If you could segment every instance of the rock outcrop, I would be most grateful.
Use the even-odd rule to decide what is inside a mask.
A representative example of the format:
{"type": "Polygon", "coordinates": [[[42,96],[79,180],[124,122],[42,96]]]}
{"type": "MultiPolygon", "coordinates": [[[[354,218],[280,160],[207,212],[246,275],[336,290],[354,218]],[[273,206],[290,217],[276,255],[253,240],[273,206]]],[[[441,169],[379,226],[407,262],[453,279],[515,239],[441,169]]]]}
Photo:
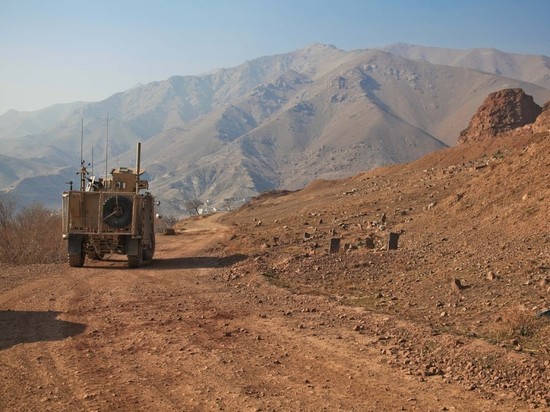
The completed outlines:
{"type": "Polygon", "coordinates": [[[483,140],[535,122],[537,118],[542,112],[542,108],[534,102],[533,97],[526,94],[519,88],[514,89],[504,89],[490,94],[485,100],[471,120],[467,128],[461,132],[458,140],[458,144],[475,141],[483,140]]]}
{"type": "Polygon", "coordinates": [[[550,100],[543,105],[542,113],[538,116],[536,121],[533,127],[533,132],[535,133],[550,132],[550,100]]]}

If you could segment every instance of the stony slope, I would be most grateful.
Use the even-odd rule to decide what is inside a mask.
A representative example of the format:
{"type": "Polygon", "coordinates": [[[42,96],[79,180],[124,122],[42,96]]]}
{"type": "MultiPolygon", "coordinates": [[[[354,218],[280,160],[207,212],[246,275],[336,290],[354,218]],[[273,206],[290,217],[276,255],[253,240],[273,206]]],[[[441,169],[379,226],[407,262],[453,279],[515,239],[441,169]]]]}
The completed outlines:
{"type": "Polygon", "coordinates": [[[188,128],[166,132],[151,139],[153,156],[149,157],[149,170],[162,172],[162,179],[157,180],[158,172],[153,175],[153,188],[162,194],[169,193],[165,201],[180,201],[191,196],[211,199],[219,203],[224,198],[249,196],[262,191],[278,188],[296,189],[317,178],[337,178],[386,164],[406,162],[455,142],[459,131],[467,124],[461,120],[466,111],[473,113],[482,100],[473,97],[510,83],[510,79],[496,78],[461,68],[441,67],[434,74],[433,67],[374,51],[365,56],[360,56],[313,81],[303,76],[267,83],[227,108],[200,119],[188,128]],[[457,84],[473,84],[472,89],[453,88],[450,79],[457,84]],[[435,135],[447,136],[442,143],[435,135]],[[414,106],[422,102],[422,111],[414,106]]]}
{"type": "Polygon", "coordinates": [[[275,192],[264,195],[223,219],[235,229],[231,250],[253,256],[248,265],[232,270],[236,278],[246,283],[248,271],[258,270],[268,281],[297,293],[321,295],[342,304],[360,307],[370,314],[387,315],[386,321],[401,330],[397,333],[357,319],[356,333],[378,333],[382,342],[381,352],[391,357],[391,363],[412,375],[435,374],[445,380],[462,382],[471,390],[487,391],[504,389],[513,397],[527,402],[533,407],[549,407],[548,386],[550,358],[550,322],[546,316],[536,316],[549,309],[550,277],[550,191],[549,182],[550,124],[544,111],[533,125],[433,153],[413,163],[380,168],[342,180],[319,180],[296,192],[275,192]],[[398,250],[387,251],[390,232],[400,234],[398,250]],[[329,254],[330,239],[340,239],[340,253],[329,254]]]}

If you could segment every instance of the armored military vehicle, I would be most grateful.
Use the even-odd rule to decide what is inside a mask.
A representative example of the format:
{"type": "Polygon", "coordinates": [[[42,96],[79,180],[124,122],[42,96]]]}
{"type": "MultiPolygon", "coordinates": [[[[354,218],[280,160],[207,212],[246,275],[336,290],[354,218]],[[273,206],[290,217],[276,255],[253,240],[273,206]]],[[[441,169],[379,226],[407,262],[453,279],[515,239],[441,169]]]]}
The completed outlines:
{"type": "Polygon", "coordinates": [[[73,267],[83,267],[86,258],[93,260],[103,260],[107,255],[118,254],[126,255],[130,269],[140,267],[143,261],[152,260],[155,249],[154,214],[155,201],[151,193],[147,192],[148,182],[140,178],[144,171],[140,171],[140,160],[141,144],[138,142],[136,170],[123,167],[111,170],[111,178],[97,179],[93,176],[89,176],[85,166],[81,164],[80,175],[80,190],[70,190],[62,193],[63,238],[67,243],[69,265],[73,267]]]}

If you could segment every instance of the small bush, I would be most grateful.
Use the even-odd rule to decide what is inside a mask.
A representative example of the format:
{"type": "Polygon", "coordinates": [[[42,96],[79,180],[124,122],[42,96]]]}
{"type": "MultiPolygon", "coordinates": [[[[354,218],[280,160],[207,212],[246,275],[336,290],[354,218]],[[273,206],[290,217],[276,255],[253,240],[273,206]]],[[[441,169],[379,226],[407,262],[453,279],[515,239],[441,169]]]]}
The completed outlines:
{"type": "Polygon", "coordinates": [[[0,199],[0,263],[19,265],[41,263],[56,263],[66,260],[66,254],[61,235],[61,217],[59,213],[50,210],[39,204],[35,204],[25,207],[17,213],[14,201],[5,197],[0,199]]]}
{"type": "Polygon", "coordinates": [[[502,320],[499,327],[497,330],[498,335],[503,339],[523,338],[533,336],[538,328],[537,327],[537,318],[530,312],[521,308],[513,308],[507,310],[502,317],[502,320]]]}
{"type": "Polygon", "coordinates": [[[178,219],[174,216],[166,216],[168,217],[163,217],[159,219],[155,219],[155,233],[162,234],[163,234],[165,230],[169,229],[173,229],[173,227],[178,221],[178,219]]]}
{"type": "Polygon", "coordinates": [[[548,339],[550,332],[550,322],[546,319],[537,316],[533,313],[521,307],[514,307],[505,310],[500,320],[494,330],[494,337],[500,341],[515,341],[537,350],[548,339]]]}

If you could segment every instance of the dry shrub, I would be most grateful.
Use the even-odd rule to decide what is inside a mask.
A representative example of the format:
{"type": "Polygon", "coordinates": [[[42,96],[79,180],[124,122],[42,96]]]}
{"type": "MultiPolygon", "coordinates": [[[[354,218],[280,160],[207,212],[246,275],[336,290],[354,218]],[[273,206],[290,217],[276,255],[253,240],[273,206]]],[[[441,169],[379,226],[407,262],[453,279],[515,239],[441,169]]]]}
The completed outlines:
{"type": "Polygon", "coordinates": [[[550,326],[547,318],[538,317],[531,311],[519,306],[506,309],[501,316],[501,321],[497,323],[494,332],[497,339],[501,341],[506,340],[516,340],[530,346],[538,346],[549,334],[550,326]]]}
{"type": "Polygon", "coordinates": [[[168,217],[163,217],[159,219],[155,219],[155,233],[163,233],[167,229],[173,228],[173,227],[178,221],[178,219],[174,216],[166,216],[168,217]]]}
{"type": "Polygon", "coordinates": [[[55,263],[65,260],[66,254],[64,250],[61,235],[61,217],[59,213],[49,210],[40,204],[35,204],[23,208],[16,214],[15,209],[15,204],[12,199],[0,198],[0,262],[15,265],[42,263],[55,263]]]}

